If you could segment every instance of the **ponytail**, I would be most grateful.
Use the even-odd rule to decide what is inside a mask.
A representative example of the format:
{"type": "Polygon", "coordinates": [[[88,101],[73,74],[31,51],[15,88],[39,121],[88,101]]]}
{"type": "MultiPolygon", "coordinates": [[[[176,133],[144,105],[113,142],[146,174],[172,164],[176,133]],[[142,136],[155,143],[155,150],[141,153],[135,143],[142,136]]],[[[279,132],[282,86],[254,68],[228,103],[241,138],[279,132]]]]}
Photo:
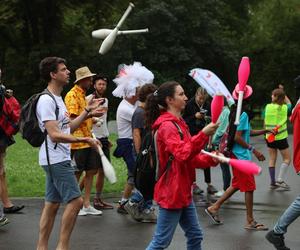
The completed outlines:
{"type": "Polygon", "coordinates": [[[155,120],[159,117],[160,113],[160,111],[158,101],[158,97],[156,96],[152,93],[153,94],[148,95],[146,100],[145,107],[145,124],[147,129],[151,129],[151,127],[155,120]]]}
{"type": "Polygon", "coordinates": [[[145,120],[146,128],[151,129],[152,125],[159,116],[161,110],[167,110],[168,106],[166,102],[166,98],[169,97],[174,97],[176,91],[176,87],[181,84],[177,82],[173,81],[163,83],[153,94],[148,95],[145,106],[145,120]]]}

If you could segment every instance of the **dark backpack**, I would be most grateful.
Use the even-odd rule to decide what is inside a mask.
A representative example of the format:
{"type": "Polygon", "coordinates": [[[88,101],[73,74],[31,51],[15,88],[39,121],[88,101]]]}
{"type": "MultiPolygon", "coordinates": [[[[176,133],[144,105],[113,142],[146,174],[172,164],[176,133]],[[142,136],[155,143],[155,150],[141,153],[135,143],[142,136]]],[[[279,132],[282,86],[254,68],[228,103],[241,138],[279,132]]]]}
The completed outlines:
{"type": "Polygon", "coordinates": [[[46,138],[47,133],[46,129],[44,132],[40,129],[38,119],[36,113],[36,109],[37,103],[40,97],[45,94],[49,95],[54,101],[56,106],[55,114],[56,116],[56,120],[58,120],[59,108],[55,99],[52,93],[47,89],[46,89],[40,93],[35,94],[28,99],[24,105],[21,110],[20,127],[20,131],[22,135],[22,138],[26,140],[34,147],[40,147],[46,138]]]}
{"type": "MultiPolygon", "coordinates": [[[[135,169],[135,184],[136,188],[140,191],[143,196],[144,200],[149,200],[153,199],[154,189],[155,184],[162,175],[158,176],[158,171],[159,167],[158,156],[156,150],[156,142],[155,144],[156,136],[156,131],[147,130],[142,141],[140,152],[137,155],[135,169]]],[[[177,129],[180,136],[181,140],[183,139],[183,134],[179,126],[176,122],[173,122],[177,129]]],[[[166,168],[165,173],[171,165],[172,160],[174,159],[173,155],[170,155],[166,168]]]]}
{"type": "Polygon", "coordinates": [[[218,150],[226,156],[229,157],[231,153],[234,143],[235,135],[237,127],[234,123],[236,114],[236,106],[234,105],[235,106],[231,108],[231,111],[229,117],[229,123],[226,130],[220,140],[218,150]]]}

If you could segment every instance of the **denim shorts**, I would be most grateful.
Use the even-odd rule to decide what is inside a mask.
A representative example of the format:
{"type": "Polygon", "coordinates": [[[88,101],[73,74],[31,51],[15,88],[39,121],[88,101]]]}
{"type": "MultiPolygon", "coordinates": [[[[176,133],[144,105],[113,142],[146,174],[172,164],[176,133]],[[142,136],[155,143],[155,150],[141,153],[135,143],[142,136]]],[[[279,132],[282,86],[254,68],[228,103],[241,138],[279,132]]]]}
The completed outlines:
{"type": "Polygon", "coordinates": [[[127,179],[127,183],[133,185],[134,185],[135,162],[135,157],[133,147],[133,140],[131,139],[126,138],[122,138],[117,140],[117,147],[114,152],[114,156],[118,158],[122,157],[126,164],[128,177],[127,179]]]}
{"type": "Polygon", "coordinates": [[[45,200],[49,202],[58,203],[67,203],[76,198],[80,197],[81,193],[75,176],[75,170],[73,166],[71,166],[71,161],[65,161],[59,163],[53,164],[49,166],[44,164],[43,167],[46,173],[46,185],[45,200]]]}

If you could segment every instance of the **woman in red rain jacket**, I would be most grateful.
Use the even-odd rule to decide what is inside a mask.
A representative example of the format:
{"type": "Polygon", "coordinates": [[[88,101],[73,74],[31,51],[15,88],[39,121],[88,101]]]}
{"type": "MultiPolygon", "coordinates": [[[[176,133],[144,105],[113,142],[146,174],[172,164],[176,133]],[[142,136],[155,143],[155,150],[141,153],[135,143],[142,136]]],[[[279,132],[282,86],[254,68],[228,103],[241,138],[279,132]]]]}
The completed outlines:
{"type": "Polygon", "coordinates": [[[182,118],[181,113],[184,109],[186,104],[187,98],[182,87],[176,82],[166,82],[159,87],[159,89],[149,96],[146,103],[146,124],[148,127],[152,126],[152,131],[157,131],[156,140],[156,148],[159,160],[158,179],[155,186],[154,199],[159,204],[159,214],[155,233],[151,242],[146,250],[159,249],[165,249],[170,244],[178,222],[185,233],[187,240],[187,249],[192,250],[201,250],[201,244],[203,237],[202,231],[198,221],[197,213],[192,198],[192,185],[195,179],[195,166],[204,168],[208,166],[214,166],[218,163],[209,156],[200,154],[200,152],[208,141],[208,136],[213,134],[217,128],[217,125],[212,123],[208,125],[196,135],[192,137],[189,132],[188,127],[182,118]],[[168,158],[172,155],[173,157],[169,168],[167,166],[168,158]],[[183,134],[181,139],[179,131],[183,134]]]}

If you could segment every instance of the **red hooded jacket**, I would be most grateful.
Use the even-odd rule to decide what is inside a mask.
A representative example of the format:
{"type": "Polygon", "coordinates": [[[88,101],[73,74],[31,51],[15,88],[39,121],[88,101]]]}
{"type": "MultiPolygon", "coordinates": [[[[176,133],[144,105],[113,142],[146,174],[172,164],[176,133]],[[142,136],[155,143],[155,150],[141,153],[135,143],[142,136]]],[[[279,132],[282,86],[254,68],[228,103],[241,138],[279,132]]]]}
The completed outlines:
{"type": "Polygon", "coordinates": [[[300,104],[297,104],[297,105],[294,109],[292,114],[290,118],[290,120],[293,124],[293,151],[293,164],[297,174],[300,170],[300,104]]]}
{"type": "Polygon", "coordinates": [[[153,125],[152,128],[157,131],[157,149],[159,160],[159,165],[158,176],[160,176],[155,186],[154,195],[154,199],[162,208],[169,209],[178,209],[189,206],[192,200],[192,185],[195,180],[195,168],[206,168],[212,166],[216,166],[217,164],[210,156],[199,154],[200,152],[208,141],[208,136],[201,132],[191,138],[188,127],[182,118],[179,119],[170,113],[168,112],[163,112],[158,118],[153,125]],[[171,167],[165,172],[168,159],[171,154],[174,156],[171,167]],[[183,135],[183,139],[181,140],[178,130],[172,121],[176,122],[182,130],[183,135]]]}

